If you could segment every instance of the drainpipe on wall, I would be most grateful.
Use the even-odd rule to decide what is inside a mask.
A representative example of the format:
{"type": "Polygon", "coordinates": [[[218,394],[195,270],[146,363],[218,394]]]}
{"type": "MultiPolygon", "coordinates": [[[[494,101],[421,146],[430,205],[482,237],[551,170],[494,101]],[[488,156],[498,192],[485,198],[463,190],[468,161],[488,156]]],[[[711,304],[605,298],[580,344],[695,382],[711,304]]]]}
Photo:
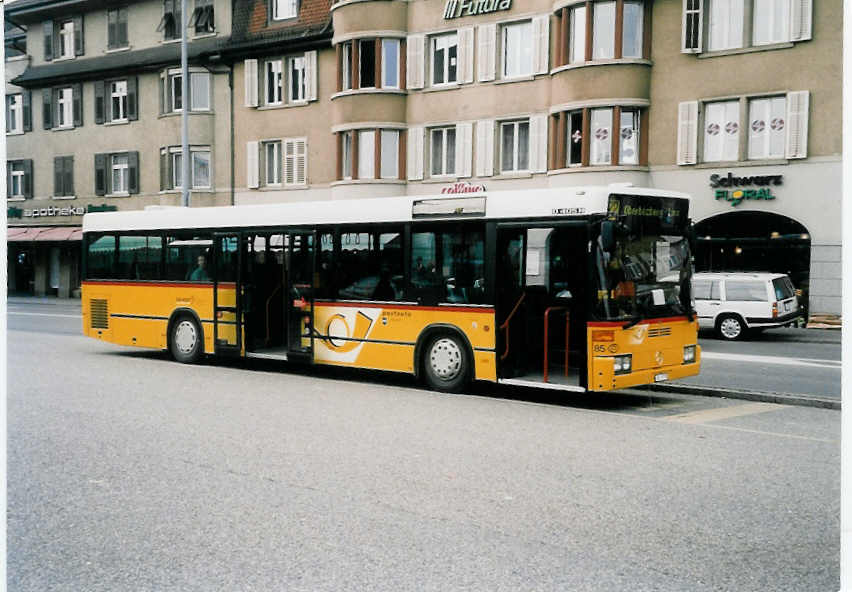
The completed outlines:
{"type": "Polygon", "coordinates": [[[230,205],[235,205],[235,166],[234,162],[235,158],[235,137],[234,114],[234,66],[231,62],[228,79],[230,98],[230,205]]]}
{"type": "Polygon", "coordinates": [[[181,0],[181,84],[181,94],[182,160],[181,166],[182,196],[182,206],[190,207],[190,159],[188,135],[188,118],[189,106],[187,43],[187,0],[181,0]]]}

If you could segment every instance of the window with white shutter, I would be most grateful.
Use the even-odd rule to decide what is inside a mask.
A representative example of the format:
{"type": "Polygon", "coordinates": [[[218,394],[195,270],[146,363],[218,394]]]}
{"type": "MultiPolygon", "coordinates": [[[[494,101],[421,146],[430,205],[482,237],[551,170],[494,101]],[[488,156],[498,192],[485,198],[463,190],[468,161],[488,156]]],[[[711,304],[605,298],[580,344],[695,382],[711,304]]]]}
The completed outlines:
{"type": "Polygon", "coordinates": [[[424,127],[413,127],[408,129],[407,148],[407,166],[408,180],[423,180],[424,144],[424,127]]]}
{"type": "Polygon", "coordinates": [[[245,107],[258,107],[258,60],[254,59],[247,59],[244,63],[245,107]]]}
{"type": "Polygon", "coordinates": [[[681,102],[678,107],[677,165],[695,164],[697,161],[697,136],[698,114],[698,101],[689,101],[687,102],[681,102]]]}
{"type": "Polygon", "coordinates": [[[407,55],[407,60],[406,64],[407,68],[407,87],[410,89],[418,89],[423,88],[425,77],[425,59],[424,52],[425,36],[421,35],[410,35],[407,39],[406,47],[407,55]]]}
{"type": "Polygon", "coordinates": [[[251,189],[255,189],[259,187],[259,151],[260,143],[256,141],[249,141],[247,144],[246,163],[247,183],[247,187],[251,189]]]}
{"type": "Polygon", "coordinates": [[[549,15],[542,15],[532,19],[533,29],[533,58],[534,62],[533,69],[536,74],[549,73],[549,60],[550,28],[549,30],[550,19],[549,15]]]}
{"type": "Polygon", "coordinates": [[[812,39],[812,0],[791,0],[791,32],[790,41],[800,41],[812,39]]]}
{"type": "Polygon", "coordinates": [[[530,116],[530,170],[534,172],[547,172],[547,146],[548,116],[544,114],[530,116]]]}
{"type": "Polygon", "coordinates": [[[703,127],[704,139],[702,160],[706,162],[735,161],[739,160],[739,133],[740,121],[738,100],[728,101],[711,102],[704,105],[704,118],[703,127]]]}
{"type": "Polygon", "coordinates": [[[478,75],[477,77],[480,82],[494,80],[496,69],[496,23],[479,25],[477,29],[478,45],[478,75]]]}
{"type": "Polygon", "coordinates": [[[480,177],[493,175],[494,154],[494,132],[495,124],[494,120],[482,120],[477,122],[476,127],[477,136],[476,149],[476,176],[480,177]]]}
{"type": "Polygon", "coordinates": [[[456,176],[462,178],[471,176],[472,152],[472,143],[473,123],[461,123],[456,125],[456,147],[455,151],[456,157],[456,164],[455,166],[456,176]]]}
{"type": "Polygon", "coordinates": [[[458,29],[458,59],[459,63],[458,76],[458,83],[463,84],[473,82],[474,72],[474,31],[473,27],[458,29]]]}
{"type": "Polygon", "coordinates": [[[317,50],[307,51],[305,55],[306,59],[306,77],[307,99],[312,101],[317,99],[318,82],[317,59],[317,50]]]}
{"type": "Polygon", "coordinates": [[[285,186],[302,186],[306,184],[307,155],[306,146],[306,138],[292,138],[284,140],[284,182],[285,186]]]}
{"type": "Polygon", "coordinates": [[[682,53],[698,53],[702,51],[703,24],[703,0],[683,0],[682,44],[682,53]]]}
{"type": "Polygon", "coordinates": [[[786,158],[791,159],[807,158],[809,104],[809,91],[795,91],[787,94],[787,119],[786,158]]]}

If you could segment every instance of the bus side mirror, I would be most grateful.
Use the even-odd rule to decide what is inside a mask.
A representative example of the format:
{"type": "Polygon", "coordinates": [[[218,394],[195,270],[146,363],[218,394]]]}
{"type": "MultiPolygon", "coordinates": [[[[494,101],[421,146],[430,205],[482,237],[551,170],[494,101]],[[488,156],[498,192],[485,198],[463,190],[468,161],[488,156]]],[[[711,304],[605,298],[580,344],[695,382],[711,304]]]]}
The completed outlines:
{"type": "Polygon", "coordinates": [[[602,222],[601,229],[601,234],[600,236],[602,249],[607,252],[611,252],[615,244],[615,222],[608,220],[602,222]]]}

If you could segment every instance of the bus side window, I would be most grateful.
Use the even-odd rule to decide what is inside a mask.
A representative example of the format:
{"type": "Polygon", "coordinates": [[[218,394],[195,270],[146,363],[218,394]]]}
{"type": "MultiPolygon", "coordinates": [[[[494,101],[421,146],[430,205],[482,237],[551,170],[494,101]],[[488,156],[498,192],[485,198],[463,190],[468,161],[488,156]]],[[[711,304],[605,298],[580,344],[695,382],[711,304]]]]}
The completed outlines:
{"type": "Polygon", "coordinates": [[[116,237],[113,235],[105,235],[97,238],[89,243],[87,256],[86,260],[87,266],[86,274],[88,279],[114,279],[115,275],[114,271],[114,267],[116,251],[116,237]]]}
{"type": "Polygon", "coordinates": [[[159,279],[159,269],[162,238],[158,236],[134,236],[124,235],[119,237],[118,274],[122,279],[135,280],[146,280],[159,279]]]}

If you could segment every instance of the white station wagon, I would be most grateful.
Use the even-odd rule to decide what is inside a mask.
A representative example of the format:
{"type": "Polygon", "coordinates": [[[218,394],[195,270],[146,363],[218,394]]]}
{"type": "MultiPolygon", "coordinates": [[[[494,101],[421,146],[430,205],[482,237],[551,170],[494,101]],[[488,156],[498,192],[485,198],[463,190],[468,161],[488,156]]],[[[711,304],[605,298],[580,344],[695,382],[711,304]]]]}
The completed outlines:
{"type": "Polygon", "coordinates": [[[700,327],[714,329],[720,338],[728,340],[739,340],[749,331],[757,331],[767,328],[794,325],[803,314],[792,283],[788,276],[783,274],[734,272],[728,273],[696,272],[692,279],[693,297],[700,327]]]}

